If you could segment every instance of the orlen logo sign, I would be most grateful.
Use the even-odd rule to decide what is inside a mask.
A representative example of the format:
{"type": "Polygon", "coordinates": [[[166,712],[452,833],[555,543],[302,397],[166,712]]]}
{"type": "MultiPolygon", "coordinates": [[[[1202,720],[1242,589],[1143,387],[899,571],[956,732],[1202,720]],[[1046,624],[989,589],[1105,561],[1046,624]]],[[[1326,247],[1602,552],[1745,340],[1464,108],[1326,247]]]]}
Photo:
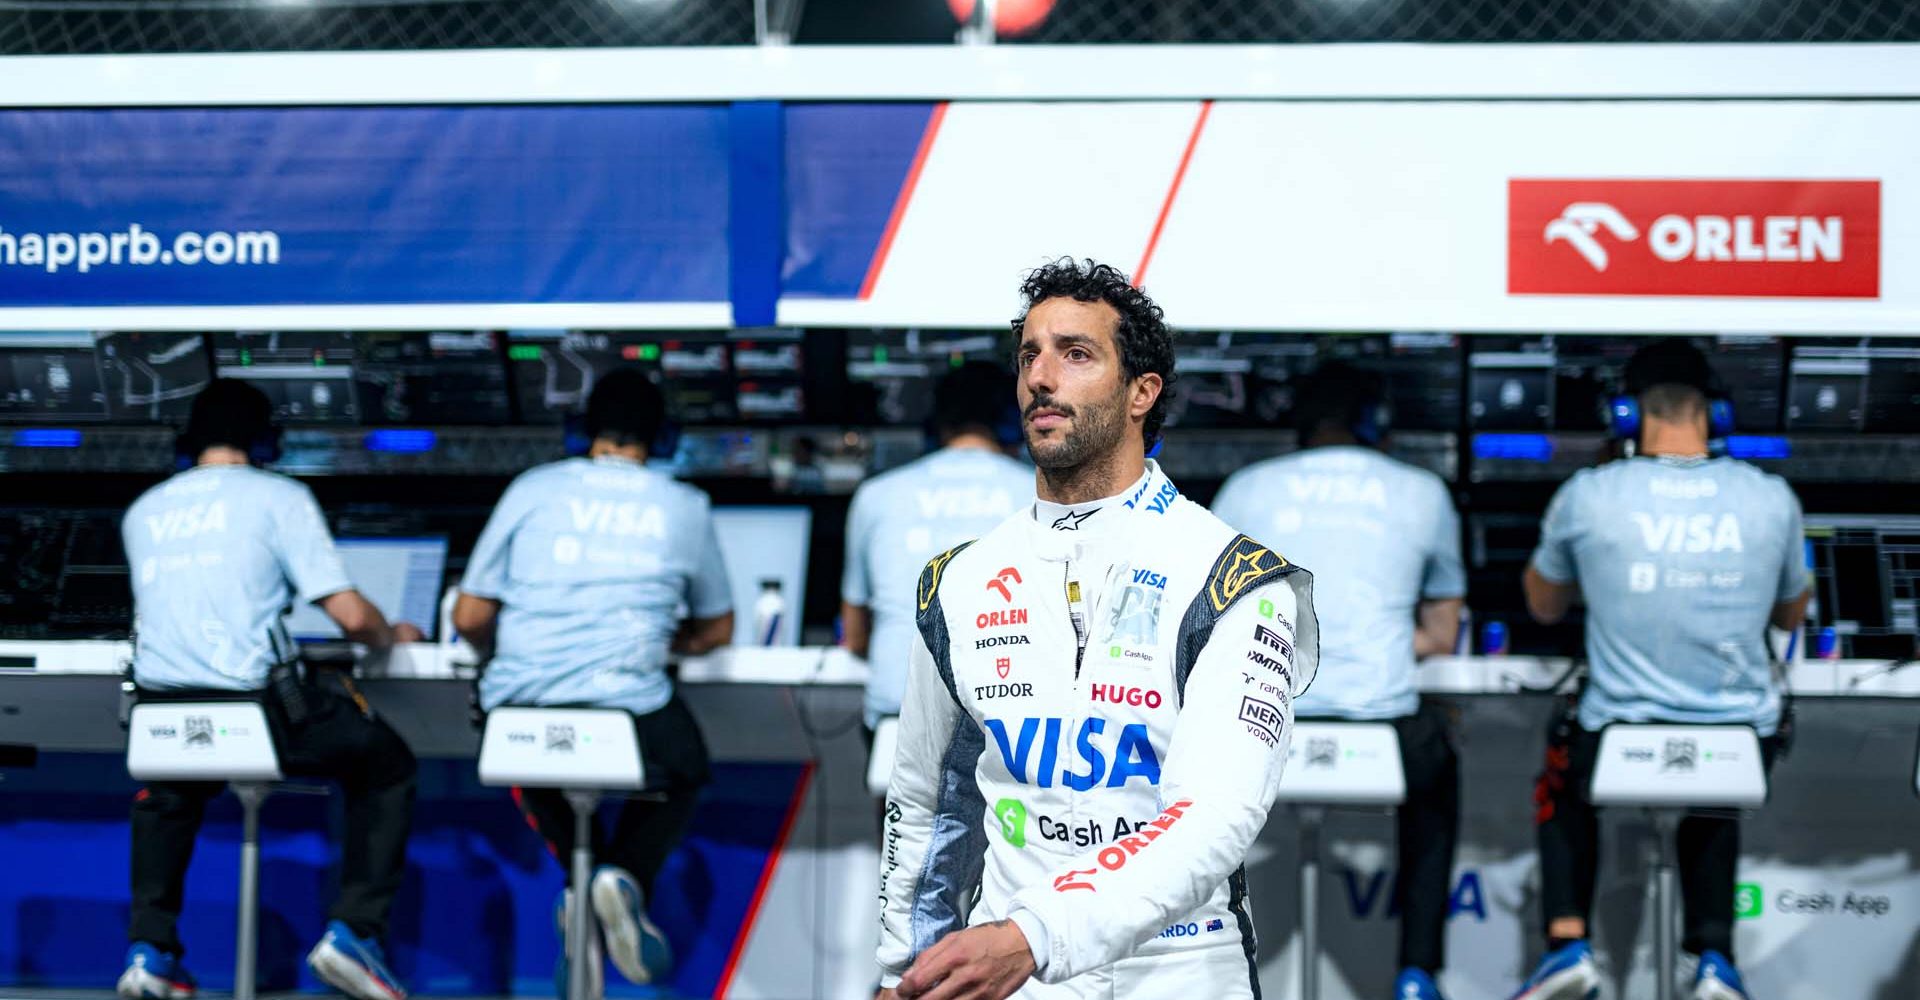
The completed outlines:
{"type": "Polygon", "coordinates": [[[1880,281],[1880,181],[1624,180],[1511,179],[1508,183],[1508,290],[1510,294],[1878,298],[1880,281]]]}

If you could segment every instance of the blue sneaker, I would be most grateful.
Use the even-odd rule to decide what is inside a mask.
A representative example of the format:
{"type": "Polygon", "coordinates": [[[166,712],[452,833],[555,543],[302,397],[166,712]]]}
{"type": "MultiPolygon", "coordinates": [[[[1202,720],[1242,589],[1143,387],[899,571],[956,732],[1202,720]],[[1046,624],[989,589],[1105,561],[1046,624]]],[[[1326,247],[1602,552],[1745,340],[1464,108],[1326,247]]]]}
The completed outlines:
{"type": "Polygon", "coordinates": [[[131,1000],[185,1000],[195,995],[196,983],[176,956],[162,951],[147,942],[135,942],[129,948],[126,960],[127,966],[116,986],[117,996],[131,1000]]]}
{"type": "MultiPolygon", "coordinates": [[[[561,946],[555,969],[555,988],[559,1000],[568,1000],[570,982],[569,951],[567,947],[568,918],[572,902],[572,889],[563,891],[555,906],[556,929],[561,946]]],[[[599,933],[590,924],[588,942],[587,996],[592,1000],[599,1000],[604,997],[604,954],[599,933]]]]}
{"type": "Polygon", "coordinates": [[[620,973],[632,983],[641,985],[664,980],[672,973],[673,959],[670,946],[663,934],[647,917],[643,895],[634,878],[625,870],[611,866],[601,866],[596,870],[591,886],[592,903],[605,935],[607,951],[620,973]]]}
{"type": "Polygon", "coordinates": [[[1597,967],[1594,963],[1590,946],[1586,941],[1576,941],[1544,956],[1536,969],[1511,1000],[1593,1000],[1597,997],[1600,978],[1597,967]]]}
{"type": "Polygon", "coordinates": [[[307,956],[308,964],[320,979],[356,1000],[405,1000],[407,993],[387,966],[380,944],[375,940],[359,937],[342,921],[329,921],[326,934],[307,956]]]}
{"type": "Polygon", "coordinates": [[[1401,971],[1396,981],[1393,996],[1395,1000],[1444,1000],[1434,980],[1423,970],[1410,967],[1401,971]]]}
{"type": "Polygon", "coordinates": [[[1738,971],[1726,956],[1716,951],[1708,950],[1701,955],[1691,996],[1693,1000],[1750,1000],[1738,971]]]}

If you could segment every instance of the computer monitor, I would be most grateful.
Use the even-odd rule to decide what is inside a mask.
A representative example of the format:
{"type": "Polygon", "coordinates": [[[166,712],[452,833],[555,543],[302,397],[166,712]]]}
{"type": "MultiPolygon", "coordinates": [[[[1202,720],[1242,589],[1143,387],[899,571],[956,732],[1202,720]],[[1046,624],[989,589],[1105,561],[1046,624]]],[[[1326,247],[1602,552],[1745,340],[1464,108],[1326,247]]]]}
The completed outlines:
{"type": "Polygon", "coordinates": [[[798,645],[800,630],[799,618],[805,606],[805,588],[812,515],[811,509],[803,506],[718,506],[713,509],[715,528],[731,585],[735,618],[734,645],[754,645],[754,606],[760,595],[762,580],[779,580],[787,611],[778,631],[779,644],[798,645]]]}
{"type": "Polygon", "coordinates": [[[1879,515],[1808,515],[1804,519],[1807,564],[1812,573],[1814,593],[1807,620],[1811,631],[1833,627],[1842,658],[1912,658],[1920,641],[1920,517],[1879,515]]]}
{"type": "MultiPolygon", "coordinates": [[[[407,621],[419,627],[429,640],[435,638],[442,581],[448,550],[446,537],[377,538],[373,537],[341,537],[335,543],[353,585],[392,622],[407,621]]],[[[299,642],[337,641],[343,637],[337,626],[317,605],[299,604],[286,616],[285,623],[290,635],[299,642]]]]}

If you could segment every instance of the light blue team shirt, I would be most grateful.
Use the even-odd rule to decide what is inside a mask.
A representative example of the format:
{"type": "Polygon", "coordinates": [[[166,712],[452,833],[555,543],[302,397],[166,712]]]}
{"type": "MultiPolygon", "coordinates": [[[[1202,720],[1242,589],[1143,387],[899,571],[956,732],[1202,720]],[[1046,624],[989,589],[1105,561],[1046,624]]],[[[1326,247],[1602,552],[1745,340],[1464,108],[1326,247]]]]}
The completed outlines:
{"type": "Polygon", "coordinates": [[[1591,676],[1578,714],[1581,727],[1595,731],[1610,722],[1752,723],[1763,737],[1776,731],[1781,695],[1773,677],[1765,631],[1774,604],[1796,598],[1807,588],[1800,503],[1783,479],[1732,459],[1675,459],[1638,457],[1579,472],[1559,489],[1547,511],[1531,566],[1552,582],[1578,582],[1587,606],[1585,638],[1591,676]]]}
{"type": "Polygon", "coordinates": [[[121,522],[135,601],[135,680],[142,688],[256,690],[265,687],[271,666],[294,652],[281,618],[294,600],[312,602],[352,587],[311,490],[290,478],[242,465],[202,465],[180,473],[140,495],[121,522]]]}
{"type": "Polygon", "coordinates": [[[872,624],[868,650],[870,673],[865,700],[865,720],[871,728],[884,716],[898,714],[905,685],[916,613],[915,592],[920,574],[929,559],[960,543],[980,536],[1035,499],[1035,472],[1031,467],[999,453],[975,448],[945,448],[866,481],[855,492],[849,513],[841,594],[845,603],[871,608],[872,624]]]}
{"type": "Polygon", "coordinates": [[[1418,602],[1465,597],[1467,583],[1461,557],[1458,516],[1444,483],[1431,473],[1360,446],[1328,446],[1264,461],[1237,472],[1226,481],[1211,508],[1218,518],[1314,573],[1314,605],[1320,628],[1321,664],[1313,686],[1295,704],[1296,715],[1380,720],[1414,714],[1418,707],[1414,645],[1418,602]]]}
{"type": "Polygon", "coordinates": [[[594,705],[644,714],[663,708],[673,693],[666,669],[671,642],[683,613],[707,619],[732,610],[731,592],[706,494],[639,463],[612,455],[595,459],[573,458],[537,467],[516,478],[496,506],[472,554],[460,588],[469,595],[501,601],[495,653],[481,677],[480,694],[485,709],[503,705],[594,705]]]}

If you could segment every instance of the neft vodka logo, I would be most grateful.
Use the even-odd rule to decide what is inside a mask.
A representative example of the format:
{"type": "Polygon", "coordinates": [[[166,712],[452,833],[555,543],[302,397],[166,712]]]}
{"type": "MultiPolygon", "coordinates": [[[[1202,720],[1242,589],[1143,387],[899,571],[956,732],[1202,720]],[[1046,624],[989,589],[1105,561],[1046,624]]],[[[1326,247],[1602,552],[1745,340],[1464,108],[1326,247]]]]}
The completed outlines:
{"type": "Polygon", "coordinates": [[[1508,183],[1508,290],[1510,294],[1878,298],[1880,262],[1880,181],[1512,179],[1508,183]]]}

